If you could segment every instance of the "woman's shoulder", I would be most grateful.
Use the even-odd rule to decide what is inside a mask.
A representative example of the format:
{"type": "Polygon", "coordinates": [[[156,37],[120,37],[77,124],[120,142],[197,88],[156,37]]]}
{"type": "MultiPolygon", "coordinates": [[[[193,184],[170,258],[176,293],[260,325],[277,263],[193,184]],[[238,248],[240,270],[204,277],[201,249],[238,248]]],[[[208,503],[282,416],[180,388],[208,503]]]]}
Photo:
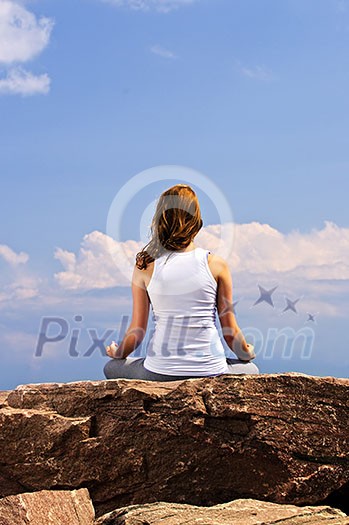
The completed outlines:
{"type": "Polygon", "coordinates": [[[220,266],[223,268],[223,267],[227,267],[228,265],[227,261],[222,257],[210,251],[208,254],[208,261],[220,266]]]}
{"type": "Polygon", "coordinates": [[[229,268],[226,260],[220,256],[211,252],[209,252],[208,257],[208,262],[210,269],[214,276],[216,278],[229,268]]]}
{"type": "Polygon", "coordinates": [[[133,278],[133,282],[139,286],[143,287],[147,287],[149,283],[154,270],[154,261],[148,263],[146,268],[144,269],[139,269],[136,264],[134,265],[133,278]]]}

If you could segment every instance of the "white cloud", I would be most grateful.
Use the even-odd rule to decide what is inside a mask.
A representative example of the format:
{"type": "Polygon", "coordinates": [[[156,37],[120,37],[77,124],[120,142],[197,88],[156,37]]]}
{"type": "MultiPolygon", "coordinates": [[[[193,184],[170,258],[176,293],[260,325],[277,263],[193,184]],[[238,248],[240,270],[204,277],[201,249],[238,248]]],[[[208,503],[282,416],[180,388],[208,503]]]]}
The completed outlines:
{"type": "Polygon", "coordinates": [[[39,285],[41,280],[33,276],[24,274],[20,275],[17,275],[13,282],[7,285],[5,285],[0,293],[0,303],[4,303],[11,302],[19,300],[20,301],[34,298],[39,295],[39,285]]]}
{"type": "Polygon", "coordinates": [[[117,7],[124,7],[129,8],[134,10],[145,11],[153,10],[164,13],[167,13],[173,10],[192,4],[198,0],[102,0],[107,3],[108,3],[117,7]]]}
{"type": "Polygon", "coordinates": [[[84,289],[106,288],[116,286],[128,286],[130,282],[133,261],[135,255],[142,247],[142,242],[128,241],[121,244],[98,230],[84,236],[78,256],[71,252],[58,248],[55,249],[54,257],[59,260],[64,268],[63,272],[54,273],[54,277],[61,287],[71,290],[84,289]],[[119,260],[126,258],[128,261],[130,270],[128,279],[119,268],[119,260]]]}
{"type": "Polygon", "coordinates": [[[27,267],[27,264],[29,260],[29,255],[22,251],[17,253],[7,245],[3,244],[0,247],[0,256],[9,265],[1,274],[0,306],[4,306],[10,302],[11,304],[15,301],[20,301],[34,298],[39,295],[39,287],[43,280],[31,273],[27,267]]]}
{"type": "Polygon", "coordinates": [[[25,62],[33,58],[45,49],[48,43],[53,26],[53,20],[46,17],[38,18],[24,7],[10,0],[0,0],[0,62],[7,64],[15,62],[25,62]]]}
{"type": "Polygon", "coordinates": [[[23,264],[27,263],[29,259],[29,255],[27,253],[23,252],[17,253],[13,250],[7,245],[1,244],[0,247],[0,256],[8,263],[12,266],[16,266],[19,264],[23,264]]]}
{"type": "MultiPolygon", "coordinates": [[[[234,239],[233,251],[228,261],[233,274],[240,274],[240,282],[244,282],[244,274],[251,283],[251,275],[268,280],[275,277],[285,279],[306,281],[323,280],[326,287],[329,280],[342,282],[349,279],[349,228],[342,228],[331,222],[326,222],[324,228],[306,233],[294,231],[285,235],[267,224],[253,222],[248,224],[237,224],[211,225],[202,229],[196,239],[196,244],[219,255],[220,230],[225,229],[234,239]]],[[[105,288],[113,286],[127,286],[131,283],[118,267],[119,262],[127,260],[129,265],[128,276],[131,277],[136,253],[143,247],[144,243],[131,240],[120,243],[101,232],[96,231],[85,235],[78,255],[60,248],[56,249],[55,256],[62,264],[64,271],[55,274],[55,278],[61,287],[74,290],[83,289],[105,288]]]]}
{"type": "Polygon", "coordinates": [[[33,59],[45,49],[48,44],[54,23],[52,19],[45,17],[38,17],[34,14],[18,3],[11,0],[0,0],[0,62],[10,68],[7,72],[5,77],[0,78],[0,94],[14,94],[31,95],[39,93],[44,94],[48,92],[50,87],[50,80],[47,74],[35,75],[22,68],[18,67],[18,63],[24,63],[33,59]]]}
{"type": "Polygon", "coordinates": [[[155,45],[151,47],[150,50],[152,53],[167,59],[173,59],[177,58],[177,55],[171,51],[163,47],[158,45],[155,45]]]}
{"type": "Polygon", "coordinates": [[[247,66],[241,63],[240,61],[236,60],[236,64],[239,71],[242,75],[251,79],[255,80],[259,80],[266,81],[273,80],[275,77],[274,73],[269,69],[263,65],[247,66]]]}
{"type": "Polygon", "coordinates": [[[286,273],[311,280],[318,279],[334,279],[338,280],[349,279],[349,228],[341,228],[333,223],[326,221],[323,229],[304,233],[294,231],[285,235],[268,225],[255,222],[248,224],[236,225],[234,230],[235,240],[234,245],[235,259],[231,268],[236,271],[248,271],[252,273],[286,273]]]}
{"type": "Polygon", "coordinates": [[[48,94],[50,87],[50,79],[47,74],[35,75],[19,67],[9,70],[5,78],[0,79],[0,94],[19,94],[26,96],[37,94],[48,94]]]}

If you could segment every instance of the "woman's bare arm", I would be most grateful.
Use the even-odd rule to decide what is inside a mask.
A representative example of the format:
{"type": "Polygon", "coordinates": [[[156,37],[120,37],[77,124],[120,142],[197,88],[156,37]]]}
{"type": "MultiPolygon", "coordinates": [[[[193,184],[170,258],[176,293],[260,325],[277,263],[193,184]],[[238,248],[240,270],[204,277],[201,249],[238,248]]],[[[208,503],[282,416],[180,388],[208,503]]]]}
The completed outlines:
{"type": "Polygon", "coordinates": [[[148,321],[150,304],[144,281],[144,277],[142,271],[135,266],[132,279],[132,292],[133,304],[132,319],[123,339],[112,356],[115,358],[125,358],[135,350],[141,343],[145,337],[148,321]]]}
{"type": "Polygon", "coordinates": [[[228,265],[225,260],[215,255],[216,264],[218,267],[217,276],[218,274],[217,305],[217,310],[222,328],[223,336],[229,347],[241,360],[248,361],[256,357],[252,348],[248,345],[236,320],[233,310],[232,283],[232,277],[228,265]]]}

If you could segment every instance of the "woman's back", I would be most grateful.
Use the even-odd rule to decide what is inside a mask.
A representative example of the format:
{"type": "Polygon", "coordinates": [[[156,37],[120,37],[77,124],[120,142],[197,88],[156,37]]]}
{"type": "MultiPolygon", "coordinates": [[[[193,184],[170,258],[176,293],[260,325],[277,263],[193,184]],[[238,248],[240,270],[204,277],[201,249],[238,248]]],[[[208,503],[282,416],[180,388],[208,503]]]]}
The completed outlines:
{"type": "Polygon", "coordinates": [[[216,375],[228,372],[227,364],[223,346],[216,325],[216,308],[217,284],[208,264],[208,251],[198,247],[193,250],[181,252],[172,252],[155,259],[151,278],[147,286],[147,291],[153,310],[155,326],[154,331],[148,345],[144,366],[148,370],[161,374],[176,375],[216,375]]]}
{"type": "Polygon", "coordinates": [[[107,378],[135,378],[160,381],[175,380],[184,376],[189,377],[221,375],[227,373],[258,373],[257,366],[247,362],[254,358],[253,349],[247,343],[236,321],[232,306],[232,279],[227,261],[199,247],[194,248],[194,239],[203,226],[199,202],[195,191],[187,184],[177,184],[161,193],[151,224],[151,239],[137,255],[132,278],[132,292],[133,302],[132,319],[120,344],[113,343],[107,347],[107,353],[114,359],[107,363],[104,370],[107,378]],[[126,358],[142,343],[147,331],[150,307],[153,311],[155,327],[148,345],[146,357],[132,360],[126,358]],[[216,319],[222,329],[222,336],[229,347],[240,359],[226,359],[223,345],[216,324],[216,319]]]}

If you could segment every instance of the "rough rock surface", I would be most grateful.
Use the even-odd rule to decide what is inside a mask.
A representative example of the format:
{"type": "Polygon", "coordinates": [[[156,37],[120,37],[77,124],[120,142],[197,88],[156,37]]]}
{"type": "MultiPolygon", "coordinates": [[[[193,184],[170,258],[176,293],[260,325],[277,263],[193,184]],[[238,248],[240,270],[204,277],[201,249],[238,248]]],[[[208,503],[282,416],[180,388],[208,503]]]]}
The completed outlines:
{"type": "Polygon", "coordinates": [[[94,525],[94,509],[87,489],[80,489],[72,491],[49,491],[47,490],[10,496],[0,499],[0,525],[94,525]]]}
{"type": "Polygon", "coordinates": [[[0,391],[0,408],[1,408],[5,405],[6,405],[8,395],[10,391],[0,391]]]}
{"type": "Polygon", "coordinates": [[[348,437],[349,379],[311,376],[297,373],[284,374],[230,375],[160,383],[122,379],[113,380],[23,385],[2,395],[0,414],[0,496],[45,489],[63,489],[88,488],[98,515],[122,506],[160,501],[210,506],[240,498],[253,498],[275,502],[309,505],[324,502],[342,509],[349,499],[349,470],[348,437]]]}
{"type": "Polygon", "coordinates": [[[142,505],[136,505],[118,509],[101,517],[96,520],[96,525],[271,525],[275,524],[290,525],[349,525],[349,517],[339,510],[326,506],[313,507],[309,506],[299,507],[292,505],[284,505],[251,499],[239,499],[232,502],[209,507],[200,507],[183,504],[161,502],[142,505]]]}
{"type": "Polygon", "coordinates": [[[94,510],[87,488],[72,491],[56,490],[49,491],[45,490],[32,493],[25,493],[0,499],[0,525],[7,525],[275,525],[281,523],[287,525],[349,525],[349,517],[339,510],[326,506],[311,507],[311,506],[300,507],[292,505],[284,505],[251,499],[240,499],[230,502],[210,507],[201,507],[184,504],[161,502],[119,508],[94,520],[94,510]]]}

